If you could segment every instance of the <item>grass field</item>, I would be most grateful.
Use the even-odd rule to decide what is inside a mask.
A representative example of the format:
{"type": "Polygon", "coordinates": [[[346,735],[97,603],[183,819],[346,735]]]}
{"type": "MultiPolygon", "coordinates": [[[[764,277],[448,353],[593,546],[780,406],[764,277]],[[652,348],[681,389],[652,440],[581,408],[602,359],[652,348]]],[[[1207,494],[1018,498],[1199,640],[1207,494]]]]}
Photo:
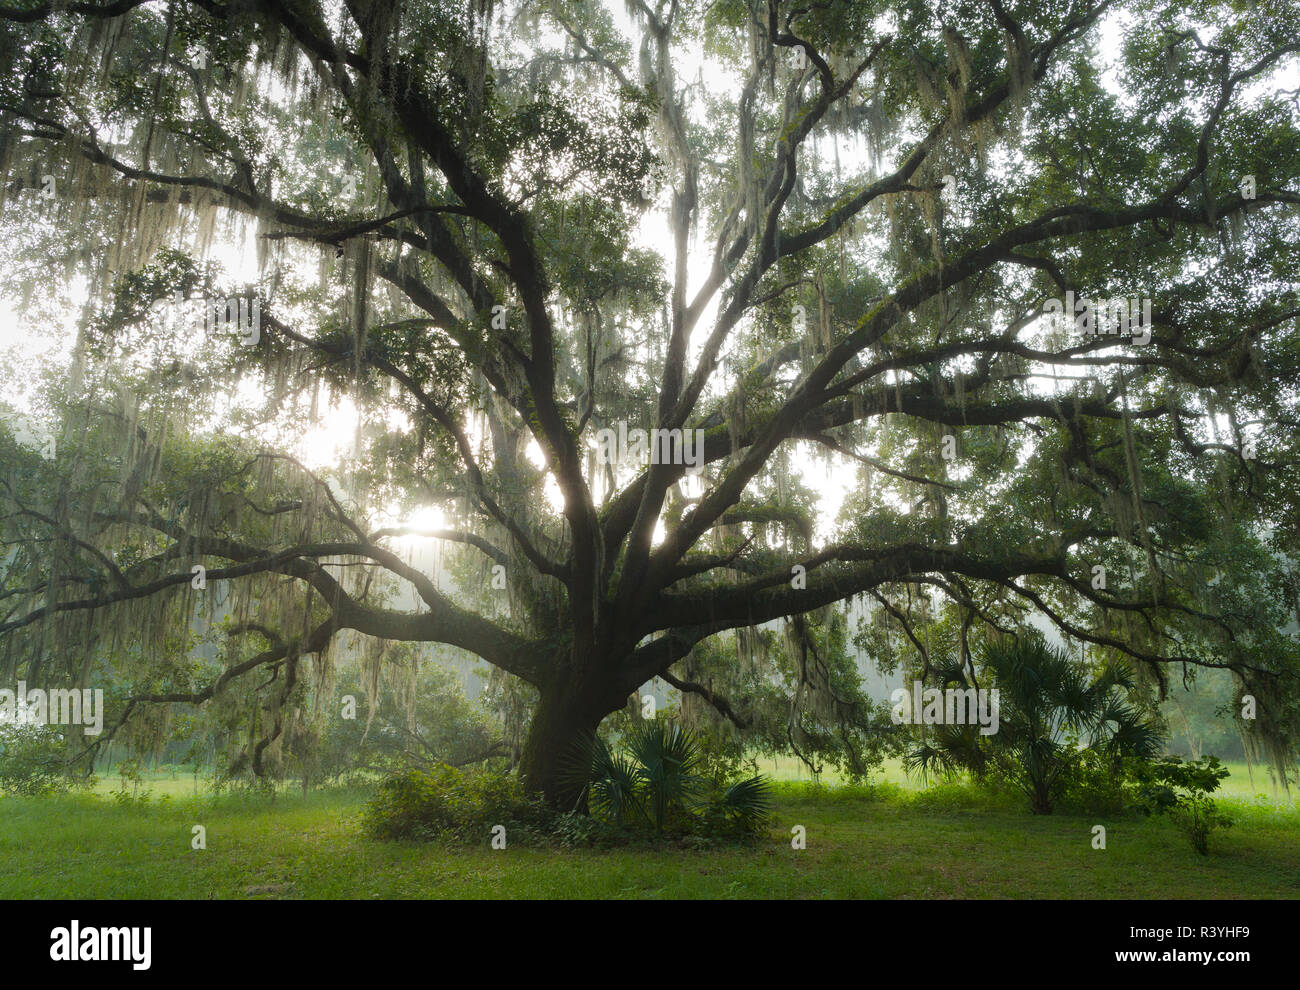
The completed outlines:
{"type": "MultiPolygon", "coordinates": [[[[1251,803],[1266,802],[1285,807],[1294,807],[1300,799],[1300,794],[1293,790],[1289,796],[1284,792],[1275,792],[1267,768],[1256,767],[1249,769],[1243,761],[1221,761],[1231,774],[1223,781],[1217,794],[1226,798],[1241,799],[1251,803]]],[[[778,781],[818,782],[831,787],[845,782],[834,770],[824,771],[817,781],[801,761],[791,757],[758,759],[758,767],[761,772],[778,781]]],[[[904,771],[900,759],[890,758],[885,761],[882,772],[874,778],[910,791],[918,791],[926,788],[926,782],[916,776],[910,776],[904,771]]]]}
{"type": "MultiPolygon", "coordinates": [[[[0,898],[425,898],[429,897],[776,898],[1300,898],[1300,809],[1226,789],[1222,804],[1237,820],[1236,827],[1212,837],[1209,857],[1197,856],[1166,819],[1032,816],[1016,804],[963,785],[902,787],[888,780],[868,789],[782,782],[771,830],[757,846],[698,852],[672,848],[563,851],[512,845],[505,850],[371,841],[360,834],[357,820],[368,793],[343,789],[267,796],[195,794],[192,777],[157,773],[149,783],[155,797],[146,803],[120,804],[106,794],[118,782],[102,780],[96,793],[42,799],[0,798],[0,898]],[[792,850],[789,831],[796,824],[806,828],[807,849],[792,850]],[[191,850],[192,825],[205,826],[207,849],[191,850]],[[1106,850],[1092,849],[1092,827],[1106,825],[1106,850]]],[[[792,771],[780,765],[768,768],[781,777],[792,771]]]]}

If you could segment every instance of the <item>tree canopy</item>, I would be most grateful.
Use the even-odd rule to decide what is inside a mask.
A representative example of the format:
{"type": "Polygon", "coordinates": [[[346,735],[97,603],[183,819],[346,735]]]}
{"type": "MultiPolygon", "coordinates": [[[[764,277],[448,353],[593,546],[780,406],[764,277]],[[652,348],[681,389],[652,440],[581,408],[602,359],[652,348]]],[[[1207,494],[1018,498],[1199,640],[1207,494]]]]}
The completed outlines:
{"type": "Polygon", "coordinates": [[[11,369],[26,391],[0,441],[2,679],[84,684],[106,662],[127,682],[116,725],[158,705],[207,701],[241,679],[270,674],[271,700],[251,758],[259,768],[303,679],[322,677],[339,636],[444,644],[472,654],[535,690],[520,771],[530,786],[564,799],[560,754],[657,676],[744,729],[857,753],[874,717],[847,658],[846,600],[870,607],[857,641],[884,670],[906,660],[926,676],[954,658],[975,674],[971,640],[1010,635],[1038,614],[1097,656],[1125,657],[1154,692],[1200,668],[1224,668],[1258,705],[1251,739],[1276,762],[1293,760],[1300,723],[1296,538],[1300,522],[1297,425],[1300,108],[1294,91],[1300,7],[1294,0],[831,0],[827,2],[320,0],[129,0],[35,4],[0,5],[4,268],[28,322],[69,343],[66,356],[11,369]],[[308,464],[303,443],[345,429],[353,434],[334,464],[308,464]],[[599,438],[654,430],[645,457],[607,458],[599,438]],[[215,681],[187,660],[193,639],[213,636],[221,657],[215,681]],[[831,477],[852,479],[837,518],[820,501],[831,477]],[[775,680],[762,659],[775,650],[786,668],[775,680]]]}

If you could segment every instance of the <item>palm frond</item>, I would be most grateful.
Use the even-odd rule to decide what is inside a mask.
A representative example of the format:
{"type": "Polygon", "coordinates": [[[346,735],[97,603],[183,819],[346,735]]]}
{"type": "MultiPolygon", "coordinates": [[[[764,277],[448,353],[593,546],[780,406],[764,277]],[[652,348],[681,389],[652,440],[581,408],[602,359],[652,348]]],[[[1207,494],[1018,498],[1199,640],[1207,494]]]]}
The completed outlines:
{"type": "Polygon", "coordinates": [[[748,823],[757,824],[767,820],[770,814],[773,801],[772,783],[763,775],[756,775],[739,781],[731,785],[723,792],[719,804],[726,814],[735,818],[743,819],[748,823]]]}

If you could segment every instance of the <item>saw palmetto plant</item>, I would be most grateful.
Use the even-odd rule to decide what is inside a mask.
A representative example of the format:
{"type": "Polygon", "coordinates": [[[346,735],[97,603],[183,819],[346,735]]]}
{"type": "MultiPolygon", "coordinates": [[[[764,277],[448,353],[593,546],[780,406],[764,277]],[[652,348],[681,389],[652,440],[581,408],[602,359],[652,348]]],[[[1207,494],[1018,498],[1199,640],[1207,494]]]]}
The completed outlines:
{"type": "Polygon", "coordinates": [[[1063,651],[1049,645],[1039,633],[1024,632],[1014,639],[986,643],[978,660],[986,679],[980,683],[998,690],[999,719],[997,732],[982,736],[977,725],[938,725],[929,728],[926,740],[905,758],[907,769],[949,775],[965,770],[979,776],[996,775],[1026,794],[1035,814],[1051,813],[1083,748],[1092,749],[1111,758],[1117,768],[1125,756],[1149,758],[1157,754],[1164,737],[1158,723],[1127,697],[1135,686],[1131,670],[1121,662],[1109,662],[1091,674],[1063,651]]]}

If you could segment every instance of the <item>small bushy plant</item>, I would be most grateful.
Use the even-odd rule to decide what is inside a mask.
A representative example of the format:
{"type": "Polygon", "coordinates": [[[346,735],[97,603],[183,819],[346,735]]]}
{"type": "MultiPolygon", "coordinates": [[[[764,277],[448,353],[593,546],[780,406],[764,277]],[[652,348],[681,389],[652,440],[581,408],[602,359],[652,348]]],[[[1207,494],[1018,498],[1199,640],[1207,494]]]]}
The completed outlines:
{"type": "Polygon", "coordinates": [[[1208,839],[1214,831],[1232,826],[1232,819],[1220,811],[1210,796],[1230,773],[1215,756],[1203,757],[1195,761],[1183,762],[1179,757],[1171,756],[1155,761],[1132,763],[1130,771],[1140,805],[1148,814],[1168,814],[1198,854],[1208,855],[1208,839]]]}
{"type": "Polygon", "coordinates": [[[772,788],[763,776],[753,776],[738,781],[724,788],[714,789],[705,799],[696,817],[696,833],[726,839],[750,839],[760,834],[769,822],[772,803],[772,788]]]}
{"type": "Polygon", "coordinates": [[[548,831],[553,840],[563,848],[610,848],[628,843],[635,835],[630,829],[618,826],[593,816],[574,811],[556,815],[550,823],[548,831]]]}
{"type": "Polygon", "coordinates": [[[119,762],[113,768],[119,778],[119,785],[112,793],[113,800],[119,805],[146,804],[150,801],[150,793],[147,789],[142,792],[141,787],[143,780],[143,763],[137,758],[133,757],[119,762]]]}
{"type": "Polygon", "coordinates": [[[616,826],[637,825],[652,827],[660,837],[732,840],[753,837],[766,826],[772,798],[771,783],[761,774],[734,781],[726,779],[724,766],[708,759],[695,733],[660,719],[634,726],[617,751],[595,736],[573,757],[572,774],[585,787],[592,814],[616,826]]]}
{"type": "Polygon", "coordinates": [[[64,740],[57,730],[48,726],[0,720],[0,791],[23,796],[38,796],[64,792],[72,785],[72,779],[68,776],[64,740]]]}
{"type": "Polygon", "coordinates": [[[606,848],[625,844],[652,830],[656,837],[703,845],[746,840],[760,833],[769,819],[772,797],[771,783],[762,775],[733,781],[701,775],[700,752],[692,733],[664,722],[651,722],[634,730],[617,751],[593,736],[572,772],[582,774],[590,815],[577,810],[558,814],[524,791],[516,775],[486,768],[463,770],[443,764],[427,769],[403,769],[385,777],[363,813],[364,831],[376,839],[454,839],[470,842],[488,842],[493,826],[504,825],[511,840],[547,840],[568,848],[606,848]]]}
{"type": "MultiPolygon", "coordinates": [[[[980,781],[994,776],[1016,787],[1027,797],[1034,814],[1050,814],[1071,785],[1097,784],[1106,760],[1116,767],[1126,757],[1151,758],[1162,743],[1160,724],[1131,699],[1135,684],[1130,668],[1115,660],[1091,674],[1061,649],[1051,646],[1039,631],[1029,630],[1010,640],[986,642],[978,650],[986,681],[1000,691],[998,731],[987,735],[974,723],[933,725],[919,746],[904,758],[907,770],[951,777],[964,770],[980,781]],[[1085,748],[1097,754],[1089,759],[1081,756],[1085,748]]],[[[965,666],[950,659],[935,667],[943,686],[971,687],[965,666]]]]}
{"type": "Polygon", "coordinates": [[[1126,767],[1139,761],[1117,760],[1107,754],[1091,749],[1082,749],[1074,756],[1065,779],[1060,803],[1069,810],[1096,815],[1116,815],[1130,809],[1130,797],[1127,791],[1128,778],[1126,767]]]}
{"type": "Polygon", "coordinates": [[[450,837],[469,842],[488,841],[493,827],[502,824],[510,835],[531,834],[545,828],[551,816],[539,801],[525,794],[516,777],[507,773],[483,769],[469,771],[441,765],[428,770],[408,769],[394,773],[382,781],[374,798],[367,804],[363,819],[365,830],[374,837],[384,839],[425,839],[450,837]]]}

